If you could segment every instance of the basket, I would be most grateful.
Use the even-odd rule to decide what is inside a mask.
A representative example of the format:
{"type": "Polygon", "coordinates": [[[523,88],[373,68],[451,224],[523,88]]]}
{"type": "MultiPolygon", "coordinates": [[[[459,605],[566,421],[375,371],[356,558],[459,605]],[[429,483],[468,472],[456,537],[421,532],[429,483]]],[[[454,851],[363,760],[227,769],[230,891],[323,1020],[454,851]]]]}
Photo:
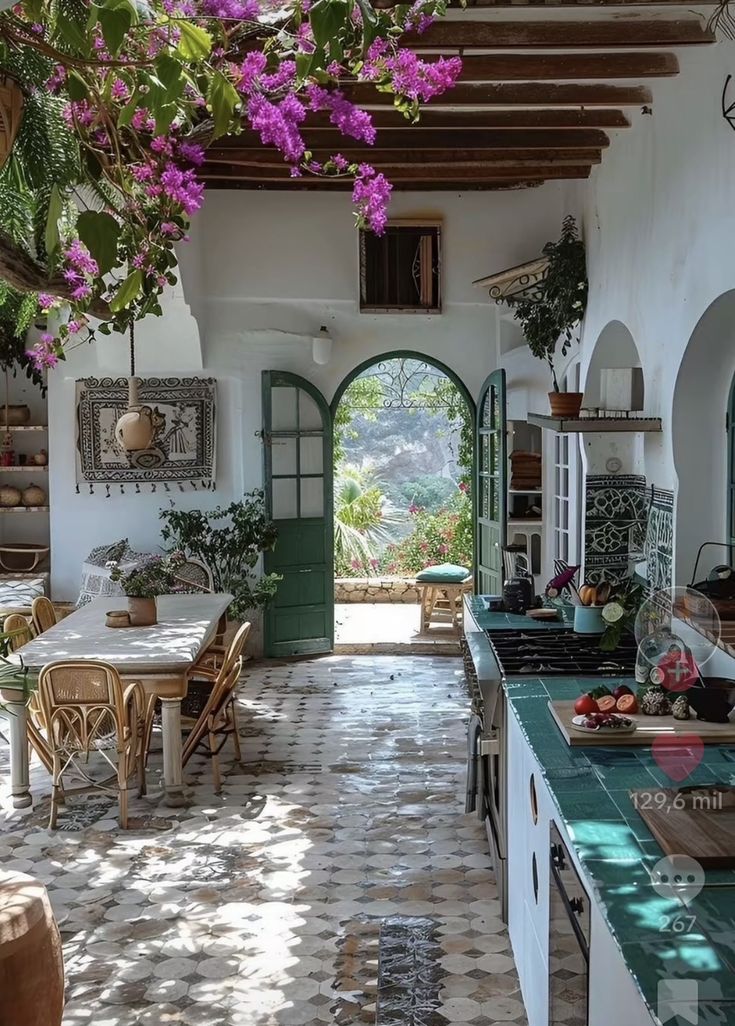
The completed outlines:
{"type": "Polygon", "coordinates": [[[30,543],[5,543],[0,546],[0,569],[10,572],[30,572],[36,569],[49,553],[49,546],[30,543]]]}

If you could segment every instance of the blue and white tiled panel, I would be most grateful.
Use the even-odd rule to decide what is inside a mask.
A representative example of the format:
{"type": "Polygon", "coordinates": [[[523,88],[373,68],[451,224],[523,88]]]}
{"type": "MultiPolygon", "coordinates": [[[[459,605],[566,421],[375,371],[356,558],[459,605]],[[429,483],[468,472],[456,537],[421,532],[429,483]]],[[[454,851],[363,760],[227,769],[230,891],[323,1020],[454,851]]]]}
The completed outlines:
{"type": "Polygon", "coordinates": [[[616,583],[629,575],[631,562],[638,557],[643,547],[646,521],[645,478],[640,475],[588,475],[586,479],[585,510],[585,579],[594,583],[603,580],[616,583]]]}
{"type": "Polygon", "coordinates": [[[661,489],[654,486],[649,494],[649,510],[644,549],[650,591],[668,590],[673,583],[673,491],[665,489],[661,489]]]}

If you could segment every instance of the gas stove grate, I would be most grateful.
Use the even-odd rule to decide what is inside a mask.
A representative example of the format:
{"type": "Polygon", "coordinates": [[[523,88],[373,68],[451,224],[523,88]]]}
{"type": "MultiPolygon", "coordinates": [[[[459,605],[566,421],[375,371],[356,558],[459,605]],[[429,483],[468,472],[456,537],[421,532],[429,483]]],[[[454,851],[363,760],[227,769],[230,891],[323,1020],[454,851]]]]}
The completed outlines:
{"type": "Polygon", "coordinates": [[[512,629],[485,631],[494,650],[504,676],[521,675],[530,676],[589,675],[609,677],[633,675],[635,670],[637,646],[633,635],[626,635],[613,652],[602,652],[599,647],[600,637],[577,634],[570,629],[527,631],[512,629]]]}

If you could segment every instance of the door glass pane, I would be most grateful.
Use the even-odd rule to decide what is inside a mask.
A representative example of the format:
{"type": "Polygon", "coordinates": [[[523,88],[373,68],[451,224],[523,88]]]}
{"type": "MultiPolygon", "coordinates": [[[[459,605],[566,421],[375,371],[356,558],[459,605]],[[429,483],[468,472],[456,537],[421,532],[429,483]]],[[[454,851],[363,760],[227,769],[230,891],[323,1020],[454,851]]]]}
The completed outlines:
{"type": "Polygon", "coordinates": [[[300,419],[299,424],[301,430],[319,430],[323,429],[322,413],[314,399],[305,390],[299,390],[299,415],[300,419]]]}
{"type": "Polygon", "coordinates": [[[294,519],[298,517],[297,502],[297,480],[294,478],[274,479],[272,485],[273,520],[294,519]]]}
{"type": "Polygon", "coordinates": [[[295,475],[297,472],[297,440],[293,438],[276,437],[271,439],[272,469],[273,475],[295,475]]]}
{"type": "Polygon", "coordinates": [[[320,435],[305,437],[300,439],[300,472],[303,474],[321,474],[323,471],[323,437],[320,435]]]}
{"type": "Polygon", "coordinates": [[[295,388],[288,386],[277,386],[272,388],[271,393],[272,412],[271,419],[271,429],[275,431],[284,430],[297,430],[297,399],[298,393],[295,388]]]}
{"type": "Polygon", "coordinates": [[[301,517],[321,517],[324,512],[324,504],[323,500],[324,492],[324,484],[322,477],[301,479],[300,483],[301,493],[301,517]]]}

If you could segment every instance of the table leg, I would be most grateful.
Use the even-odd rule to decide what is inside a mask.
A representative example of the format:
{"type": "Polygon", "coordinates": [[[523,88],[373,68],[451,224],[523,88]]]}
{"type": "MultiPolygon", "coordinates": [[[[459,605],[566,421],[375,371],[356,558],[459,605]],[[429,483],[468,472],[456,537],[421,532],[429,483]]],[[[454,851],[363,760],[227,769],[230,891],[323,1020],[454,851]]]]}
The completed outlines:
{"type": "Polygon", "coordinates": [[[168,807],[181,807],[187,803],[183,788],[181,721],[181,698],[162,698],[162,730],[163,752],[164,802],[168,807]]]}
{"type": "Polygon", "coordinates": [[[25,700],[17,701],[4,699],[2,703],[6,706],[10,738],[11,772],[11,794],[14,808],[25,808],[31,806],[32,800],[29,783],[29,747],[27,725],[27,710],[25,700]]]}

